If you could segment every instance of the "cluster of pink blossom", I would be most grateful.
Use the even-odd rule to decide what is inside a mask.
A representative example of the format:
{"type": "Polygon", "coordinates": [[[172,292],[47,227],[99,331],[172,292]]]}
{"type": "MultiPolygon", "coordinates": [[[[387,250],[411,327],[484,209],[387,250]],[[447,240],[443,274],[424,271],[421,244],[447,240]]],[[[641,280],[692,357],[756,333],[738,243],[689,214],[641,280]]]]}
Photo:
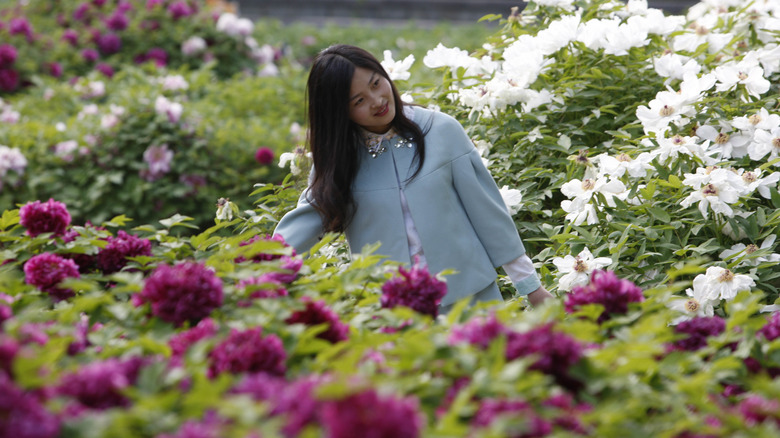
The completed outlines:
{"type": "Polygon", "coordinates": [[[146,360],[138,356],[125,360],[120,360],[116,358],[110,358],[103,361],[96,361],[84,365],[74,372],[63,376],[58,387],[59,394],[71,397],[80,405],[72,408],[71,413],[78,414],[81,407],[91,409],[105,409],[129,405],[130,401],[124,394],[125,390],[134,384],[142,367],[146,360]]]}
{"type": "Polygon", "coordinates": [[[522,333],[511,331],[507,334],[506,359],[511,360],[526,357],[535,358],[529,368],[553,376],[558,384],[567,389],[575,392],[581,389],[582,383],[570,376],[570,368],[583,358],[583,346],[574,338],[564,333],[554,332],[552,324],[544,324],[522,333]]]}
{"type": "Polygon", "coordinates": [[[613,316],[627,313],[629,304],[643,301],[644,297],[640,288],[630,281],[621,279],[612,271],[594,270],[591,274],[590,283],[586,286],[575,286],[570,294],[566,296],[565,308],[567,312],[571,313],[575,312],[583,306],[590,304],[597,304],[605,307],[597,321],[601,323],[613,316]]]}
{"type": "Polygon", "coordinates": [[[171,360],[172,365],[177,366],[182,365],[184,357],[187,351],[192,345],[201,340],[209,338],[216,334],[218,327],[212,318],[204,318],[196,326],[184,331],[178,333],[172,336],[168,343],[171,350],[171,360]]]}
{"type": "Polygon", "coordinates": [[[286,363],[287,355],[280,338],[273,334],[263,336],[261,326],[241,331],[233,329],[228,337],[213,348],[208,356],[209,360],[208,376],[213,378],[225,372],[234,374],[245,373],[256,373],[263,372],[275,375],[284,375],[286,371],[286,363]]]}
{"type": "Polygon", "coordinates": [[[137,236],[129,234],[123,230],[119,230],[116,236],[109,236],[107,245],[98,252],[97,257],[97,266],[104,274],[108,274],[116,272],[122,269],[128,263],[128,257],[145,256],[151,256],[151,243],[148,239],[144,239],[137,236]]]}
{"type": "Polygon", "coordinates": [[[323,406],[321,414],[322,425],[328,437],[333,438],[351,438],[357,436],[370,436],[374,438],[419,437],[424,426],[424,419],[419,410],[419,401],[413,397],[399,398],[391,395],[383,396],[373,389],[367,389],[336,400],[330,401],[323,406]]]}
{"type": "Polygon", "coordinates": [[[748,426],[754,426],[769,421],[773,422],[776,427],[780,427],[780,401],[773,399],[770,400],[758,395],[752,394],[741,400],[737,407],[738,410],[742,415],[745,421],[748,426]]]}
{"type": "Polygon", "coordinates": [[[772,341],[780,337],[780,312],[774,312],[771,316],[767,318],[767,322],[760,330],[759,328],[758,334],[768,341],[772,341]]]}
{"type": "Polygon", "coordinates": [[[60,256],[56,254],[46,252],[35,256],[29,259],[24,265],[25,279],[26,283],[37,287],[42,291],[47,293],[56,300],[63,300],[71,297],[75,293],[70,289],[62,288],[58,286],[60,282],[67,278],[79,278],[80,276],[78,265],[72,260],[60,256]]]}
{"type": "Polygon", "coordinates": [[[239,301],[238,305],[242,307],[248,307],[253,299],[275,298],[289,295],[288,291],[275,278],[270,272],[256,277],[252,277],[240,280],[235,287],[248,293],[247,299],[239,301]]]}
{"type": "Polygon", "coordinates": [[[685,351],[695,351],[707,346],[708,339],[722,334],[726,328],[726,323],[724,319],[718,316],[713,316],[709,317],[698,317],[682,322],[675,326],[675,333],[683,335],[688,335],[683,338],[675,341],[669,346],[670,350],[685,351]]]}
{"type": "MultiPolygon", "coordinates": [[[[158,435],[154,438],[221,438],[225,436],[222,427],[228,422],[220,417],[213,411],[208,411],[204,413],[204,417],[201,421],[189,420],[182,424],[176,432],[172,434],[164,434],[158,435]]],[[[251,438],[253,434],[246,437],[251,438]]]]}
{"type": "Polygon", "coordinates": [[[400,265],[398,271],[401,276],[390,279],[382,286],[382,295],[380,301],[383,308],[393,308],[397,306],[409,307],[419,313],[434,317],[438,316],[439,304],[447,292],[447,287],[445,282],[439,280],[430,274],[426,266],[415,265],[408,270],[400,265]]]}
{"type": "Polygon", "coordinates": [[[295,311],[284,322],[291,324],[300,323],[309,326],[317,326],[323,324],[327,326],[326,330],[318,334],[317,337],[332,343],[336,343],[348,339],[349,335],[349,326],[341,321],[338,315],[333,310],[329,308],[325,302],[320,300],[316,301],[305,296],[301,300],[305,305],[304,309],[295,311]]]}
{"type": "Polygon", "coordinates": [[[223,292],[222,281],[213,271],[202,264],[195,262],[187,261],[172,266],[164,264],[158,266],[152,274],[146,279],[143,290],[138,294],[133,296],[134,303],[139,306],[150,302],[152,314],[163,320],[179,326],[186,322],[194,323],[206,317],[215,309],[221,307],[223,300],[223,292]]]}
{"type": "Polygon", "coordinates": [[[38,200],[26,204],[20,208],[20,224],[26,228],[29,235],[33,237],[43,233],[52,233],[58,236],[63,236],[71,221],[71,216],[64,204],[49,198],[49,201],[42,203],[38,200]]]}
{"type": "MultiPolygon", "coordinates": [[[[289,246],[281,235],[267,236],[256,235],[248,240],[244,241],[239,244],[240,247],[245,247],[250,246],[254,243],[260,241],[272,241],[281,243],[285,248],[289,248],[289,246]]],[[[275,260],[281,258],[283,254],[276,252],[264,252],[260,251],[256,253],[251,253],[250,260],[257,263],[265,261],[275,260]]],[[[245,261],[248,259],[242,255],[234,259],[237,264],[245,261]]],[[[293,248],[291,256],[297,256],[293,248]]]]}
{"type": "Polygon", "coordinates": [[[46,410],[42,403],[43,401],[33,393],[27,392],[16,386],[7,376],[0,372],[0,422],[0,436],[5,437],[32,438],[55,438],[60,436],[62,426],[59,418],[53,413],[46,410]]]}

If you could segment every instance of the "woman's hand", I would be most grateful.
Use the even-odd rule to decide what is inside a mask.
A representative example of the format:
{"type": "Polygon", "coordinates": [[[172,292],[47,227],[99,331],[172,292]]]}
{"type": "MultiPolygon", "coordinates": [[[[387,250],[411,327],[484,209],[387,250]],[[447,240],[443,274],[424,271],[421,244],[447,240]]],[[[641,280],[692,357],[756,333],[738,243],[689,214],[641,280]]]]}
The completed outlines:
{"type": "Polygon", "coordinates": [[[547,291],[544,286],[540,286],[538,289],[532,292],[528,295],[528,299],[533,306],[537,306],[539,305],[548,299],[555,297],[547,291]]]}

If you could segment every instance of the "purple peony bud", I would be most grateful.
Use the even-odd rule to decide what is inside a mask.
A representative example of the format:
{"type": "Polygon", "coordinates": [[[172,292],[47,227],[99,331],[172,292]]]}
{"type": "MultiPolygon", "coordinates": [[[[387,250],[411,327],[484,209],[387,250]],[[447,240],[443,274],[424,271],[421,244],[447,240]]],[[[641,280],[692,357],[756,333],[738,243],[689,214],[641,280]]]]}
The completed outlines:
{"type": "Polygon", "coordinates": [[[493,314],[486,318],[479,317],[473,318],[463,325],[453,327],[448,340],[452,345],[464,342],[486,349],[493,340],[499,336],[508,332],[508,328],[504,326],[493,314]]]}
{"type": "Polygon", "coordinates": [[[105,22],[106,27],[111,30],[116,31],[120,31],[124,30],[128,27],[129,21],[127,17],[124,13],[117,11],[110,16],[105,22]]]}
{"type": "Polygon", "coordinates": [[[71,217],[65,204],[54,200],[50,198],[48,202],[42,203],[38,200],[28,203],[20,208],[20,224],[27,229],[27,234],[33,237],[43,233],[52,233],[58,236],[63,236],[67,228],[71,221],[71,217]]]}
{"type": "Polygon", "coordinates": [[[261,326],[241,331],[233,329],[227,339],[217,345],[209,354],[209,362],[208,377],[213,378],[225,372],[235,374],[264,372],[273,375],[284,375],[286,368],[285,362],[287,357],[281,340],[275,335],[271,334],[263,337],[261,326]]]}
{"type": "Polygon", "coordinates": [[[18,17],[12,19],[9,24],[8,31],[10,35],[16,35],[18,34],[25,35],[28,40],[32,40],[33,35],[33,31],[32,27],[27,19],[22,17],[18,17]]]}
{"type": "Polygon", "coordinates": [[[72,46],[77,46],[79,37],[77,32],[75,30],[71,29],[67,29],[63,32],[62,39],[63,40],[67,42],[72,46]]]}
{"type": "Polygon", "coordinates": [[[350,438],[358,436],[369,436],[377,438],[393,438],[397,437],[412,438],[421,436],[421,431],[424,425],[424,421],[419,409],[419,402],[413,398],[380,397],[372,388],[362,392],[350,395],[338,400],[328,401],[322,408],[322,424],[327,436],[331,438],[350,438]]]}
{"type": "Polygon", "coordinates": [[[114,70],[109,64],[103,63],[99,63],[95,66],[95,70],[99,71],[100,72],[107,77],[110,78],[114,75],[114,70]]]}
{"type": "Polygon", "coordinates": [[[187,17],[193,14],[194,12],[187,2],[183,0],[178,0],[168,5],[168,12],[175,21],[181,18],[187,17]]]}
{"type": "Polygon", "coordinates": [[[104,274],[108,274],[116,272],[122,269],[127,263],[127,257],[146,256],[151,256],[151,242],[147,239],[140,238],[134,235],[127,234],[124,230],[119,230],[116,237],[112,236],[108,238],[108,244],[100,250],[97,256],[97,266],[104,274]]]}
{"type": "Polygon", "coordinates": [[[261,147],[257,149],[255,155],[255,159],[259,164],[264,165],[268,165],[274,162],[274,151],[267,147],[261,147]]]}
{"type": "Polygon", "coordinates": [[[58,78],[62,76],[63,72],[63,68],[61,64],[57,62],[53,62],[48,65],[49,72],[53,77],[58,78]]]}
{"type": "Polygon", "coordinates": [[[12,66],[15,62],[17,58],[18,54],[16,47],[10,44],[2,44],[0,47],[0,69],[6,68],[12,66]]]}
{"type": "Polygon", "coordinates": [[[621,315],[627,313],[629,303],[640,302],[644,300],[642,290],[630,281],[619,279],[613,271],[593,270],[590,282],[587,286],[575,286],[572,291],[567,297],[565,308],[568,313],[573,313],[583,306],[590,304],[598,304],[603,306],[604,310],[599,317],[598,322],[600,323],[610,318],[611,315],[621,315]]]}
{"type": "Polygon", "coordinates": [[[17,89],[19,85],[19,74],[16,70],[9,68],[0,68],[0,90],[7,92],[11,92],[17,89]]]}
{"type": "Polygon", "coordinates": [[[146,302],[150,303],[152,314],[163,320],[178,326],[188,321],[194,323],[206,317],[215,309],[222,305],[223,297],[222,281],[216,276],[214,272],[200,263],[192,262],[184,262],[173,266],[167,265],[159,265],[146,281],[143,290],[133,298],[137,306],[146,302]]]}
{"type": "Polygon", "coordinates": [[[553,376],[560,385],[573,390],[579,389],[579,383],[569,377],[569,368],[578,362],[583,356],[583,348],[577,340],[566,334],[554,332],[552,324],[546,324],[522,333],[511,331],[507,333],[506,357],[507,361],[529,356],[535,359],[529,368],[553,376]]]}
{"type": "Polygon", "coordinates": [[[319,333],[317,337],[332,343],[336,343],[348,339],[349,331],[349,326],[343,323],[335,312],[328,307],[324,301],[315,301],[306,296],[301,299],[305,305],[304,309],[296,311],[284,321],[288,324],[293,324],[300,323],[309,326],[313,326],[326,324],[327,328],[324,332],[319,333]]]}
{"type": "Polygon", "coordinates": [[[780,337],[780,312],[774,312],[771,316],[767,318],[767,322],[757,333],[757,335],[761,335],[768,341],[772,341],[780,337]]]}
{"type": "Polygon", "coordinates": [[[78,370],[63,377],[58,388],[60,394],[75,398],[82,405],[88,408],[101,410],[116,407],[128,406],[130,402],[123,393],[125,389],[133,385],[143,364],[143,358],[135,357],[128,360],[122,361],[116,358],[110,358],[103,361],[91,362],[81,366],[78,370]]]}
{"type": "Polygon", "coordinates": [[[59,288],[58,285],[61,281],[67,278],[80,278],[78,266],[73,260],[67,259],[55,254],[49,253],[43,253],[30,258],[24,265],[25,279],[26,283],[37,287],[42,291],[47,293],[56,300],[61,300],[66,299],[74,295],[73,290],[59,288]]]}
{"type": "Polygon", "coordinates": [[[427,267],[414,265],[408,272],[403,266],[399,266],[399,272],[402,276],[389,279],[382,287],[381,305],[385,308],[393,308],[397,306],[409,307],[419,313],[436,317],[438,313],[438,307],[441,300],[447,293],[447,287],[445,283],[437,279],[429,273],[427,267]]]}
{"type": "Polygon", "coordinates": [[[95,62],[99,58],[99,54],[97,50],[87,48],[89,49],[84,49],[81,51],[81,55],[83,59],[87,62],[95,62]]]}

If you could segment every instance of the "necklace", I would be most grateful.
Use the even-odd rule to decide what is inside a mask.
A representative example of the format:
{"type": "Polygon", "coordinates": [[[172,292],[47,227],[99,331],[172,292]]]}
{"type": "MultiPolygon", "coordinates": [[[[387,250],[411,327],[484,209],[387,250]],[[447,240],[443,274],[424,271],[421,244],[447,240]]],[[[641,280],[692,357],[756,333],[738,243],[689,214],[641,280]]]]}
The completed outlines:
{"type": "Polygon", "coordinates": [[[366,146],[373,159],[375,158],[388,150],[384,145],[384,141],[391,141],[397,137],[399,138],[394,147],[397,148],[405,147],[410,148],[413,146],[413,142],[406,138],[399,135],[392,127],[389,131],[384,134],[378,134],[367,131],[366,130],[364,138],[366,146]]]}

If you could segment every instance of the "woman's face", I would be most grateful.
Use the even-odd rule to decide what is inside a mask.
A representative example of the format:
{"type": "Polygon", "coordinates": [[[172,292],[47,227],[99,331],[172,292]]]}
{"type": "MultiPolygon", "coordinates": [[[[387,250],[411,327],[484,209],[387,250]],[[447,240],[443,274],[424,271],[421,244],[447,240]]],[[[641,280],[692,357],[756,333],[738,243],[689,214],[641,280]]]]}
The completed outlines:
{"type": "Polygon", "coordinates": [[[373,70],[357,67],[352,78],[349,100],[349,115],[351,120],[365,129],[375,133],[385,133],[390,129],[390,125],[395,116],[396,109],[391,84],[386,78],[373,70]]]}

